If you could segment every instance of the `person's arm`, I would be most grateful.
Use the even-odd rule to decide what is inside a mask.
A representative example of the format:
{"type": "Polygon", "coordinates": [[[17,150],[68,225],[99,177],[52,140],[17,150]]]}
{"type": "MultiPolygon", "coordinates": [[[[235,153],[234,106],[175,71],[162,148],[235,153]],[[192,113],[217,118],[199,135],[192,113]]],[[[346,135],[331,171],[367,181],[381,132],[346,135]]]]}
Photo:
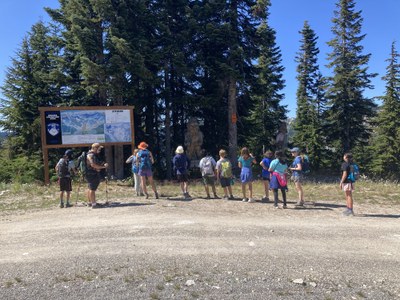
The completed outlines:
{"type": "Polygon", "coordinates": [[[260,163],[260,167],[261,165],[264,170],[268,170],[268,169],[265,165],[263,159],[260,163]]]}
{"type": "Polygon", "coordinates": [[[102,169],[106,169],[108,167],[108,163],[99,164],[95,162],[93,158],[93,153],[92,155],[88,155],[87,158],[91,167],[97,171],[99,172],[102,169]]]}
{"type": "Polygon", "coordinates": [[[126,161],[126,163],[131,163],[134,157],[134,155],[131,155],[126,161]]]}
{"type": "Polygon", "coordinates": [[[342,187],[344,183],[344,182],[347,178],[348,174],[347,169],[343,170],[342,171],[342,176],[340,181],[340,185],[339,185],[342,190],[342,187]]]}
{"type": "Polygon", "coordinates": [[[154,164],[155,161],[153,155],[151,154],[153,153],[149,151],[150,155],[150,159],[152,164],[154,164]]]}

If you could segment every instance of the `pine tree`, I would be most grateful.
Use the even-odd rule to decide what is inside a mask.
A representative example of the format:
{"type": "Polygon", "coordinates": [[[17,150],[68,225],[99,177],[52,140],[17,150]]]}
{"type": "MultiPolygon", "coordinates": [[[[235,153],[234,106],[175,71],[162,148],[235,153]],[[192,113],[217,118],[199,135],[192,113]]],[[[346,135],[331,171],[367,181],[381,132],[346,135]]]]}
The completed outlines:
{"type": "Polygon", "coordinates": [[[322,130],[323,126],[323,119],[322,115],[324,111],[325,106],[324,87],[323,89],[324,79],[319,70],[318,59],[319,49],[317,46],[317,37],[315,33],[310,27],[306,20],[300,33],[302,37],[301,41],[300,50],[297,54],[296,58],[297,66],[297,78],[298,82],[297,97],[297,104],[296,119],[294,123],[294,127],[295,133],[293,139],[294,145],[306,150],[313,160],[313,168],[318,169],[321,162],[324,145],[322,130]]]}
{"type": "Polygon", "coordinates": [[[250,147],[254,153],[262,153],[268,149],[273,149],[275,145],[275,138],[280,125],[286,118],[286,108],[280,104],[284,96],[281,92],[284,87],[282,59],[279,47],[276,46],[275,32],[264,20],[258,28],[258,34],[261,40],[260,53],[257,67],[258,75],[258,79],[252,91],[252,107],[248,120],[247,138],[250,147]]]}
{"type": "Polygon", "coordinates": [[[374,174],[384,178],[399,179],[400,175],[400,102],[400,71],[399,54],[396,49],[394,41],[391,47],[390,59],[387,59],[388,63],[386,70],[386,75],[382,78],[386,83],[386,88],[384,96],[382,98],[383,104],[379,111],[376,122],[377,128],[372,148],[373,158],[369,168],[374,174]]]}
{"type": "Polygon", "coordinates": [[[329,88],[327,92],[328,101],[328,107],[326,119],[328,123],[327,128],[328,135],[327,138],[330,145],[337,153],[337,159],[341,159],[342,152],[348,151],[354,148],[358,145],[366,144],[371,133],[371,129],[369,124],[374,114],[375,105],[372,99],[366,98],[363,94],[366,89],[372,88],[371,79],[377,75],[368,72],[368,65],[370,54],[362,54],[363,48],[361,43],[365,36],[361,34],[362,19],[360,11],[355,11],[355,0],[339,0],[333,21],[332,31],[335,37],[327,44],[332,48],[332,52],[328,56],[329,63],[328,67],[332,68],[333,76],[330,80],[329,88]]]}

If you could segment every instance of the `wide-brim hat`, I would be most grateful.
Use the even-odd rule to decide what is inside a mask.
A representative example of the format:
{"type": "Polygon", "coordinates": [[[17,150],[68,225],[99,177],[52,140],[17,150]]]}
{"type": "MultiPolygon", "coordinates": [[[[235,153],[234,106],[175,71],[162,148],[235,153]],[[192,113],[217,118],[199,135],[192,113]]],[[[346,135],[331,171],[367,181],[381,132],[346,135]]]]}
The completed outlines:
{"type": "Polygon", "coordinates": [[[184,150],[182,146],[179,146],[177,147],[175,152],[178,154],[180,154],[184,153],[184,150]]]}
{"type": "Polygon", "coordinates": [[[91,147],[92,149],[96,148],[100,148],[100,149],[104,147],[99,143],[93,143],[91,147]]]}
{"type": "Polygon", "coordinates": [[[143,142],[141,142],[138,146],[138,148],[142,150],[147,149],[148,145],[147,143],[143,142]]]}

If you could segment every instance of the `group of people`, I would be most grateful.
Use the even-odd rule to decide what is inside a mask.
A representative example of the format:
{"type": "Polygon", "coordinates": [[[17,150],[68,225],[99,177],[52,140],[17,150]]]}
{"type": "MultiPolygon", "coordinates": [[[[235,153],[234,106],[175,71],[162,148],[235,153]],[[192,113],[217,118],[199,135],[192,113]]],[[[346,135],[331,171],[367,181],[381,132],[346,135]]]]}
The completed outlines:
{"type": "MultiPolygon", "coordinates": [[[[302,185],[304,178],[303,174],[305,155],[296,147],[290,150],[294,162],[289,164],[283,151],[273,152],[269,150],[264,153],[263,158],[259,163],[262,168],[261,176],[264,188],[264,195],[260,201],[269,202],[269,192],[273,192],[274,207],[278,208],[279,198],[278,191],[281,190],[283,210],[287,208],[288,173],[291,172],[291,179],[294,183],[299,198],[294,207],[304,207],[304,193],[302,185]]],[[[219,153],[219,158],[217,162],[208,152],[203,151],[203,156],[198,165],[200,169],[207,199],[211,199],[211,191],[214,198],[218,199],[216,188],[217,180],[223,189],[223,199],[234,200],[232,186],[234,182],[233,167],[225,150],[221,149],[219,153]]],[[[148,149],[148,143],[141,142],[126,162],[132,165],[132,170],[134,181],[134,188],[137,196],[145,196],[148,200],[147,179],[152,188],[155,198],[160,199],[153,179],[152,166],[154,162],[154,157],[148,149]]],[[[101,207],[96,201],[95,193],[100,183],[99,172],[109,166],[98,158],[102,147],[99,143],[94,143],[87,155],[86,161],[87,167],[85,178],[88,183],[87,197],[89,205],[93,208],[101,207]]],[[[253,178],[252,165],[258,163],[248,148],[244,146],[241,150],[238,160],[240,171],[241,190],[243,197],[241,201],[251,203],[255,202],[253,195],[253,178]]],[[[56,171],[59,177],[60,193],[60,207],[70,207],[70,194],[72,190],[71,175],[76,170],[72,160],[72,150],[67,150],[56,166],[56,171]],[[64,204],[64,193],[67,195],[64,204]]],[[[354,168],[359,168],[353,163],[351,153],[347,153],[343,157],[344,161],[341,167],[342,172],[340,187],[345,193],[347,207],[344,215],[353,215],[353,202],[352,193],[354,189],[354,168]]],[[[191,198],[188,190],[190,162],[182,146],[177,146],[172,162],[173,169],[185,200],[191,198]]]]}

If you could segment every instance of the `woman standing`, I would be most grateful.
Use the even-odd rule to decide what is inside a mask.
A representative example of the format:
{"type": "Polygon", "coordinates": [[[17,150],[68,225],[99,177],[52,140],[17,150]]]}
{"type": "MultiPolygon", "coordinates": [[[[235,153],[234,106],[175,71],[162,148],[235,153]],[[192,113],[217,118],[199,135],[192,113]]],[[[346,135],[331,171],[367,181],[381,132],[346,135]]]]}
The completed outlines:
{"type": "Polygon", "coordinates": [[[252,182],[253,178],[252,173],[252,168],[251,170],[252,163],[256,164],[256,160],[255,159],[249,151],[248,147],[244,147],[241,151],[241,155],[238,160],[238,165],[240,169],[241,167],[241,172],[240,176],[242,185],[243,200],[241,201],[252,203],[256,201],[253,199],[252,182]],[[246,197],[246,185],[248,185],[249,193],[249,198],[246,197]]]}
{"type": "Polygon", "coordinates": [[[147,191],[146,182],[146,176],[149,182],[152,187],[156,199],[160,199],[159,198],[153,178],[152,167],[153,162],[154,164],[154,159],[152,154],[148,149],[148,143],[142,142],[138,145],[139,150],[136,156],[136,161],[138,168],[138,175],[140,176],[142,189],[147,199],[148,199],[149,195],[147,191]]]}

